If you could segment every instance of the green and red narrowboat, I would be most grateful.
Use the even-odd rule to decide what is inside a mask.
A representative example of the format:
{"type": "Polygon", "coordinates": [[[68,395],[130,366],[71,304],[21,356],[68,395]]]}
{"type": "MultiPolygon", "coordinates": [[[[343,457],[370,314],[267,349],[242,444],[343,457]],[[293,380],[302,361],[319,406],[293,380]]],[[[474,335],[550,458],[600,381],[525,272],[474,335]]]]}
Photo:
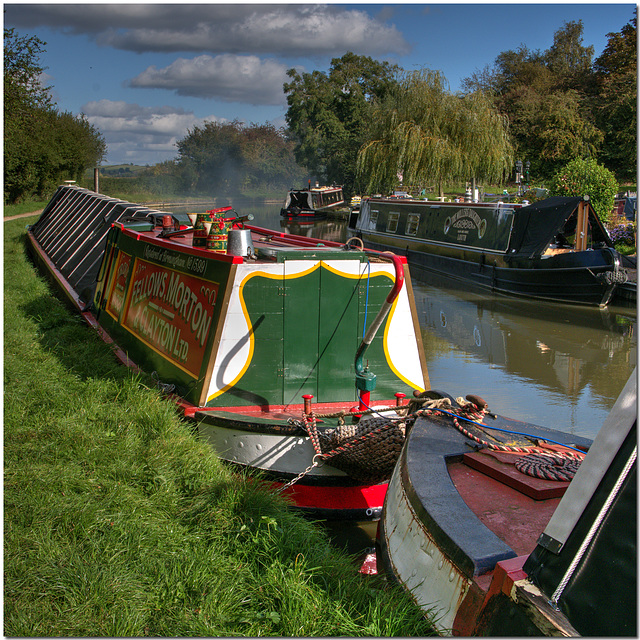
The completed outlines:
{"type": "MultiPolygon", "coordinates": [[[[161,389],[171,394],[220,457],[231,464],[260,471],[298,507],[320,517],[363,520],[379,518],[394,460],[365,455],[367,469],[352,467],[359,445],[343,448],[346,435],[359,437],[382,432],[376,422],[383,407],[396,419],[395,407],[404,397],[429,386],[418,321],[405,259],[344,244],[285,234],[246,224],[230,207],[209,212],[206,217],[164,213],[72,186],[60,186],[36,223],[27,230],[31,251],[85,319],[116,345],[122,361],[152,374],[161,389]]],[[[399,454],[401,437],[387,444],[399,454]]]]}

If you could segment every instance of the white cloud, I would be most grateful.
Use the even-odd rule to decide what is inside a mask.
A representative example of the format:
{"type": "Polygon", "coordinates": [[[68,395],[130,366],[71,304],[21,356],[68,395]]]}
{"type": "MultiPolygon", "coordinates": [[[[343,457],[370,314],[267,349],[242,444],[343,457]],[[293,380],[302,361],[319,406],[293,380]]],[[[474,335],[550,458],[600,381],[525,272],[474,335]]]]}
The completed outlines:
{"type": "Polygon", "coordinates": [[[202,124],[206,121],[221,122],[225,120],[212,115],[204,118],[197,117],[191,112],[178,108],[164,106],[151,108],[121,101],[104,100],[86,103],[82,109],[89,122],[99,129],[105,139],[108,149],[107,163],[112,164],[134,162],[140,164],[152,164],[176,158],[178,154],[176,143],[187,135],[189,129],[202,124]]]}
{"type": "Polygon", "coordinates": [[[266,54],[286,57],[323,55],[340,56],[349,51],[363,55],[405,54],[410,47],[395,25],[384,22],[385,13],[381,12],[378,19],[361,10],[344,8],[338,5],[306,4],[122,4],[51,4],[5,5],[6,19],[9,23],[25,27],[46,26],[76,34],[90,34],[100,45],[138,52],[182,52],[266,54]]]}
{"type": "Polygon", "coordinates": [[[241,102],[256,105],[284,105],[286,101],[282,87],[287,78],[286,74],[287,66],[271,60],[261,60],[256,56],[239,56],[226,54],[214,57],[203,55],[190,59],[179,58],[167,67],[160,69],[154,66],[149,67],[129,83],[130,87],[145,88],[160,88],[174,91],[179,95],[206,98],[214,98],[228,102],[241,102]]]}

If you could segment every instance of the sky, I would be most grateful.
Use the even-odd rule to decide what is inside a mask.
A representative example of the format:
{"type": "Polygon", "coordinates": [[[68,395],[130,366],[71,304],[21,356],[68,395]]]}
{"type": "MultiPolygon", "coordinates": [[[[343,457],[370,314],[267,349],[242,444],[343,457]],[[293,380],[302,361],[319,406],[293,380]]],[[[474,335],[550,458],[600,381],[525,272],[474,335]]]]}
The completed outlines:
{"type": "Polygon", "coordinates": [[[339,58],[349,51],[399,65],[404,70],[430,69],[442,72],[455,93],[463,79],[493,64],[499,53],[525,46],[531,51],[548,49],[553,43],[553,35],[568,22],[583,21],[583,46],[593,45],[596,59],[608,43],[607,33],[618,32],[633,18],[635,3],[497,3],[389,4],[215,3],[174,4],[162,3],[4,3],[4,28],[14,28],[20,36],[35,36],[46,43],[39,62],[45,69],[43,81],[61,111],[82,114],[101,132],[108,146],[104,165],[127,164],[151,165],[179,157],[176,142],[205,122],[240,122],[285,126],[286,98],[283,89],[287,70],[328,72],[332,58],[339,58]]]}

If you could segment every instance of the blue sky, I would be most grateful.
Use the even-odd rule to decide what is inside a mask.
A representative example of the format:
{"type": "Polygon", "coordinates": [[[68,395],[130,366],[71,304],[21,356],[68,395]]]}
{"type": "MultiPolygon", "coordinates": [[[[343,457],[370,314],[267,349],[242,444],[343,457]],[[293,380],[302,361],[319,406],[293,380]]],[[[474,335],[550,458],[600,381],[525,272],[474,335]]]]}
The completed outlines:
{"type": "Polygon", "coordinates": [[[40,62],[46,69],[44,83],[52,86],[52,94],[60,110],[84,114],[103,134],[109,148],[105,164],[152,164],[177,157],[176,141],[205,121],[285,124],[286,102],[282,87],[287,69],[328,71],[330,60],[349,51],[398,64],[405,70],[424,68],[442,71],[454,92],[460,88],[460,80],[493,63],[499,53],[525,45],[529,50],[547,50],[553,43],[553,34],[567,22],[582,20],[584,46],[593,45],[596,58],[607,44],[606,33],[617,32],[633,18],[635,3],[437,4],[239,4],[91,3],[75,4],[54,2],[44,3],[4,3],[4,27],[14,27],[20,35],[36,36],[47,43],[40,62]]]}

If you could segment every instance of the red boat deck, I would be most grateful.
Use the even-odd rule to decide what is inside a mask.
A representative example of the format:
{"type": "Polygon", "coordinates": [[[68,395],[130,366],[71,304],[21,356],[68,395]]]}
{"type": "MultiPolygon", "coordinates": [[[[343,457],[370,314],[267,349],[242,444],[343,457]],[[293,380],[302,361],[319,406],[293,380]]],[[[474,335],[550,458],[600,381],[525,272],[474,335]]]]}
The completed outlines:
{"type": "Polygon", "coordinates": [[[529,554],[535,547],[539,536],[544,530],[569,483],[555,481],[543,480],[525,475],[516,470],[513,464],[518,456],[513,454],[502,454],[480,452],[464,455],[463,460],[450,463],[448,469],[457,490],[465,502],[474,512],[482,523],[519,555],[529,554]],[[487,496],[491,496],[491,500],[487,500],[487,496]]]}

